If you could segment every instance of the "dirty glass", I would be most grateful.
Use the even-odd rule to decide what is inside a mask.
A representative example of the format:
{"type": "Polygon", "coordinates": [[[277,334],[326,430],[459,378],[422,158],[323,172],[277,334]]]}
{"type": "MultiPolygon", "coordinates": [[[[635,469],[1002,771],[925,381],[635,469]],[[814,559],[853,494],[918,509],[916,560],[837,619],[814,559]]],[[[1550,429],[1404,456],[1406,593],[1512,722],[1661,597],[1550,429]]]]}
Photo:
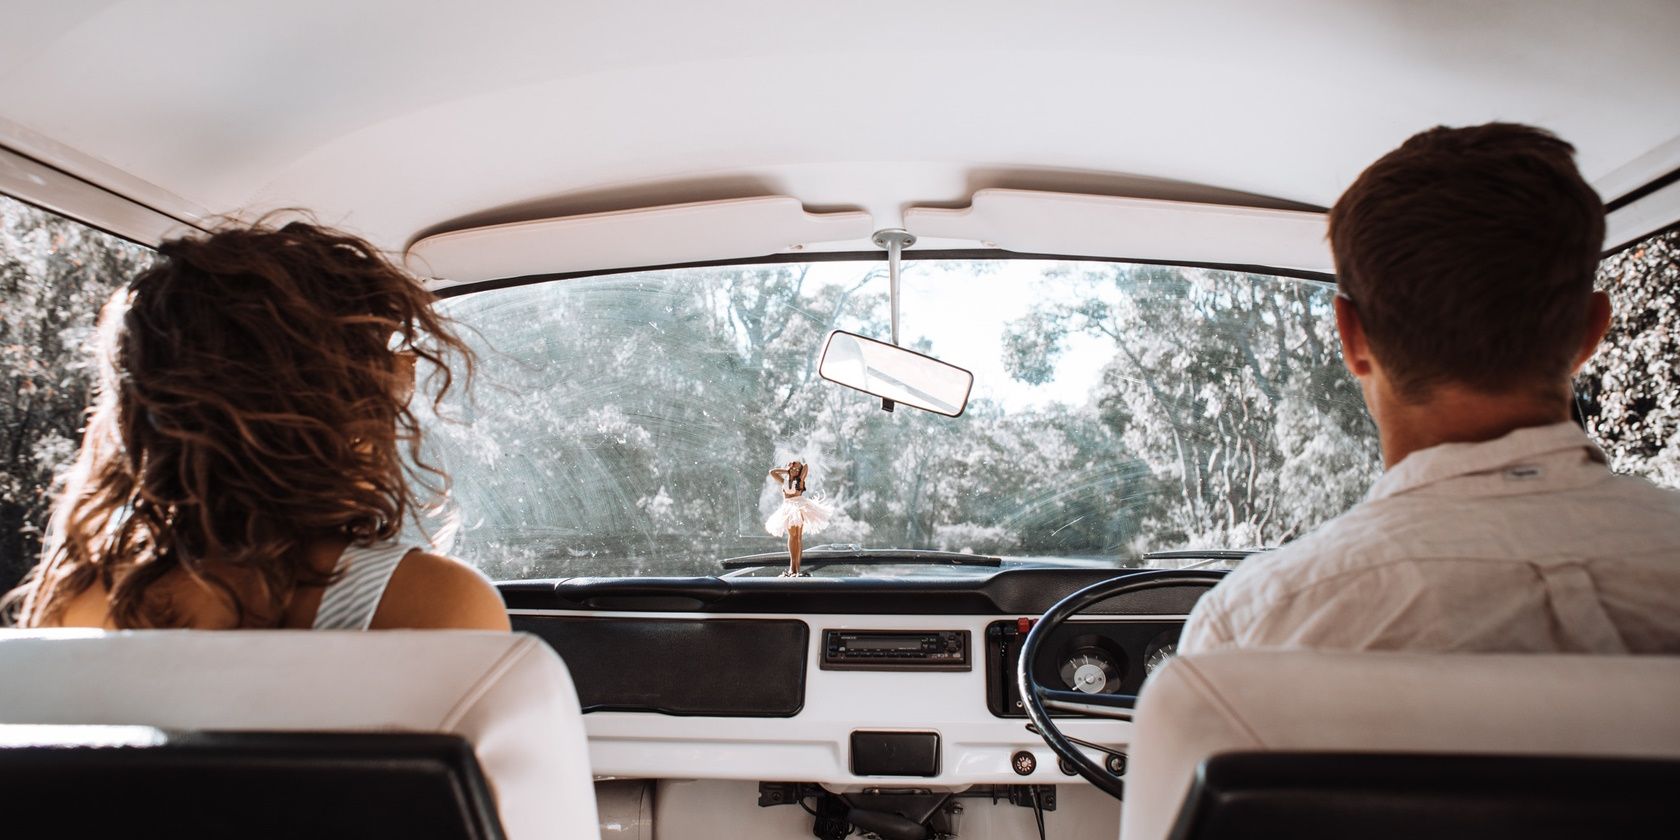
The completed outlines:
{"type": "Polygon", "coordinates": [[[809,493],[833,510],[831,523],[805,544],[941,550],[1085,565],[1184,565],[1185,559],[1152,561],[1142,555],[1160,549],[1257,547],[1285,542],[1355,502],[1379,468],[1374,432],[1340,363],[1327,287],[1310,281],[1203,269],[1066,261],[915,261],[904,272],[903,331],[908,345],[975,372],[973,400],[962,418],[881,409],[880,401],[821,380],[815,370],[824,335],[835,327],[877,337],[887,335],[886,279],[879,261],[791,263],[668,270],[549,282],[464,294],[442,302],[477,348],[481,374],[471,394],[451,398],[431,427],[431,458],[451,475],[452,550],[497,578],[720,573],[722,558],[786,549],[762,524],[781,499],[766,471],[798,457],[811,465],[809,493]]]}

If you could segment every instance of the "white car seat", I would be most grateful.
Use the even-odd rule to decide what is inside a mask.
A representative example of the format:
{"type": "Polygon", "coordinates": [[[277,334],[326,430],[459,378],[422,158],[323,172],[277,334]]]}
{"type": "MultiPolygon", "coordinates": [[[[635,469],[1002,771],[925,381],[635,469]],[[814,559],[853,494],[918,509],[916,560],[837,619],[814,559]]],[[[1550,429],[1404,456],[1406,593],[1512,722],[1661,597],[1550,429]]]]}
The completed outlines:
{"type": "Polygon", "coordinates": [[[1511,654],[1507,655],[1257,651],[1220,651],[1176,659],[1152,676],[1141,695],[1129,757],[1121,836],[1123,840],[1159,840],[1168,836],[1201,762],[1219,753],[1324,751],[1528,755],[1676,759],[1680,750],[1680,657],[1511,654]]]}
{"type": "Polygon", "coordinates": [[[140,725],[179,730],[257,730],[327,732],[407,731],[455,734],[471,743],[496,800],[503,828],[511,840],[596,838],[599,832],[587,743],[574,685],[565,666],[546,643],[531,635],[468,631],[176,631],[0,630],[0,724],[69,724],[140,725]]]}

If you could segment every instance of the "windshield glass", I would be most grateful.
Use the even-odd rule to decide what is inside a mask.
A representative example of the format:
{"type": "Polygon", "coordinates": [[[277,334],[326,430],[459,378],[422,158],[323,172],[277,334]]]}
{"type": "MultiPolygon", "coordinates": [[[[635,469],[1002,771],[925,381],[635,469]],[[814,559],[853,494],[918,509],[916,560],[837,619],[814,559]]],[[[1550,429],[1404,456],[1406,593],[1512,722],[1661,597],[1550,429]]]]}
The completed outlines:
{"type": "MultiPolygon", "coordinates": [[[[428,459],[451,475],[450,550],[497,578],[722,574],[726,557],[787,550],[763,525],[782,499],[766,471],[796,458],[810,463],[809,495],[832,508],[832,521],[805,545],[966,552],[1002,557],[1006,563],[1174,567],[1231,563],[1145,553],[1192,548],[1250,548],[1283,543],[1356,502],[1379,470],[1376,440],[1356,386],[1342,368],[1327,285],[1309,281],[1207,269],[1075,261],[918,259],[904,265],[902,337],[913,348],[974,372],[968,411],[956,419],[905,409],[883,412],[880,400],[825,382],[815,373],[824,337],[836,328],[876,337],[888,335],[887,279],[880,259],[677,269],[537,283],[458,295],[441,302],[479,352],[480,375],[470,396],[452,396],[430,428],[428,459]]],[[[999,564],[892,563],[820,566],[818,574],[995,574],[999,564]]]]}

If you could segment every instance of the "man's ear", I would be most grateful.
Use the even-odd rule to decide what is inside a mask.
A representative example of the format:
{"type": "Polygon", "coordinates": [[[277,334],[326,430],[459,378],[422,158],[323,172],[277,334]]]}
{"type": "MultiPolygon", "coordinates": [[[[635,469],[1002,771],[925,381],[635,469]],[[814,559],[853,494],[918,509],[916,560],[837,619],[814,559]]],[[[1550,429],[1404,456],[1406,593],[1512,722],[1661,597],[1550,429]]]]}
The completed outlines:
{"type": "Polygon", "coordinates": [[[1333,301],[1344,363],[1351,374],[1358,378],[1363,379],[1372,373],[1373,367],[1369,344],[1356,308],[1351,299],[1342,294],[1338,293],[1333,301]]]}
{"type": "Polygon", "coordinates": [[[1576,372],[1593,356],[1608,330],[1612,319],[1612,305],[1608,293],[1596,290],[1592,295],[1588,313],[1588,324],[1574,362],[1572,370],[1576,372]]]}

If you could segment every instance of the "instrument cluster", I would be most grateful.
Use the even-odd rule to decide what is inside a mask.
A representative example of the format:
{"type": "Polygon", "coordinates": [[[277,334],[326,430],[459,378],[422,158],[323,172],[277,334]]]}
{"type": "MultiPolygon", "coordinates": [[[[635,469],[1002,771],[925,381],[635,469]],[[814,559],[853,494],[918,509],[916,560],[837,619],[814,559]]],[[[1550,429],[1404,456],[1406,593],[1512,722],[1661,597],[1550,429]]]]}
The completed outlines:
{"type": "MultiPolygon", "coordinates": [[[[1136,694],[1147,677],[1174,655],[1183,620],[1144,617],[1122,620],[1110,619],[1068,622],[1047,639],[1033,668],[1040,683],[1092,694],[1136,694]]],[[[987,704],[992,713],[1000,717],[1025,717],[1014,676],[1022,642],[1033,621],[1030,617],[991,623],[986,630],[987,704]]]]}

